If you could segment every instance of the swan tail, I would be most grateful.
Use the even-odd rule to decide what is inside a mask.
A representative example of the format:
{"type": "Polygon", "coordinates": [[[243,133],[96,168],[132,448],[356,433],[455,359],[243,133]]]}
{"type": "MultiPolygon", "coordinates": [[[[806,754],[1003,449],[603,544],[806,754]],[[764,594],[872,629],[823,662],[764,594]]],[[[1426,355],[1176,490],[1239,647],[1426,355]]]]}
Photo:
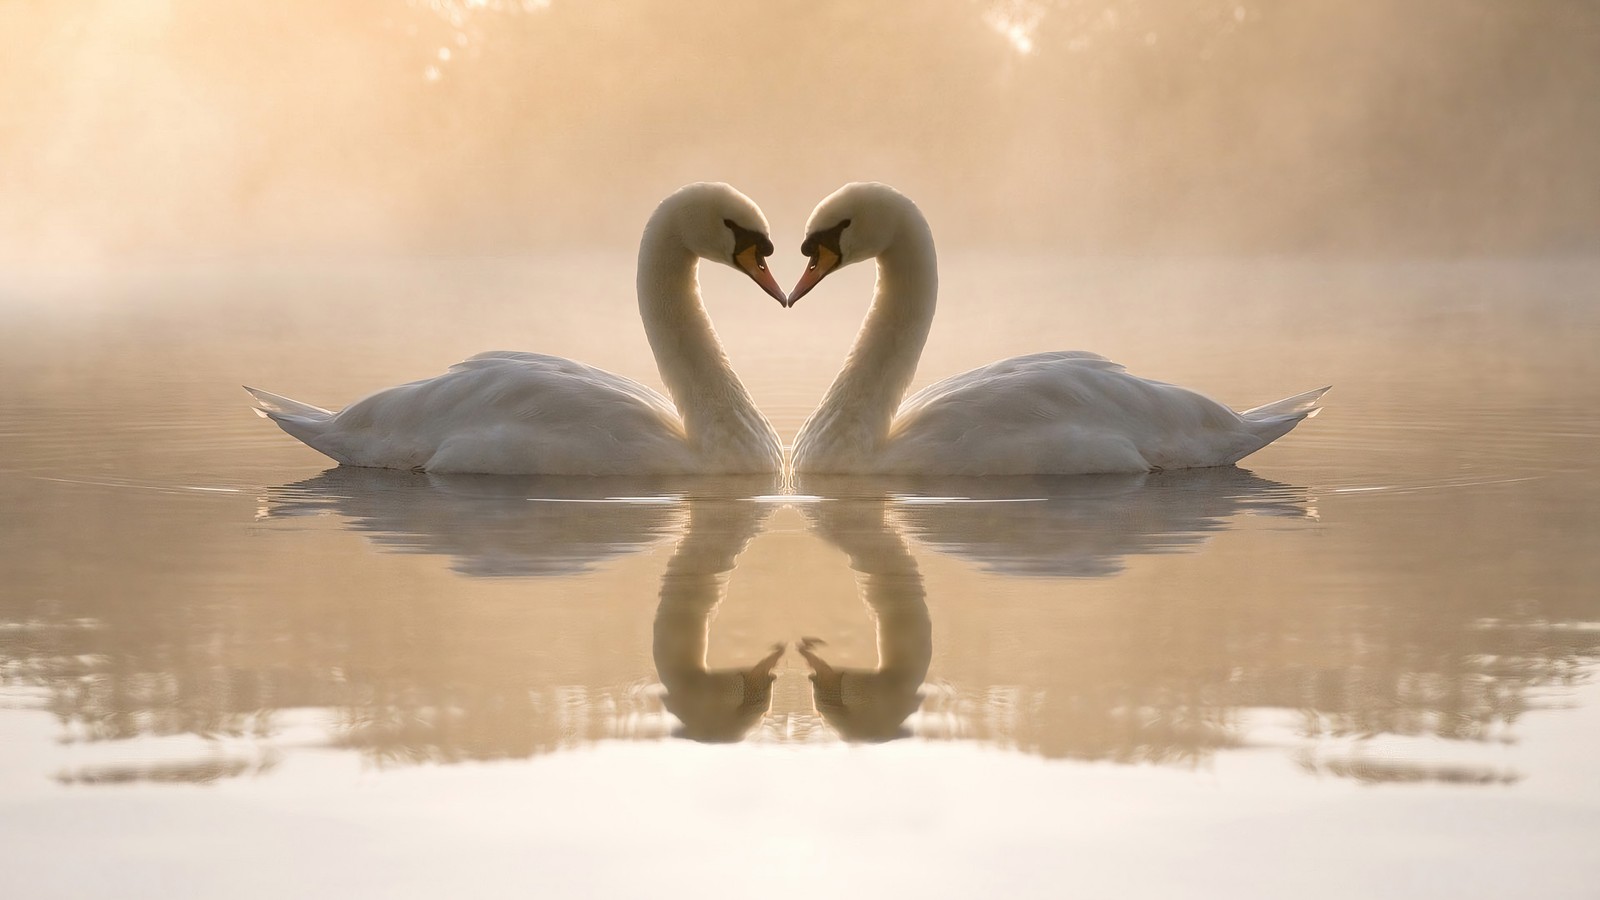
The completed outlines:
{"type": "Polygon", "coordinates": [[[270,418],[281,423],[287,419],[297,419],[313,422],[327,421],[333,415],[330,411],[266,391],[244,386],[244,388],[256,401],[255,412],[264,418],[270,418]]]}
{"type": "Polygon", "coordinates": [[[1290,431],[1300,422],[1317,414],[1321,408],[1316,403],[1331,386],[1299,394],[1239,413],[1240,417],[1252,436],[1248,446],[1228,460],[1235,463],[1240,459],[1269,444],[1290,431]]]}
{"type": "Polygon", "coordinates": [[[349,459],[336,447],[329,446],[328,425],[333,421],[334,412],[265,391],[244,386],[246,390],[255,398],[256,404],[253,411],[261,417],[271,419],[284,431],[312,448],[342,463],[350,463],[349,459]]]}
{"type": "Polygon", "coordinates": [[[1314,416],[1320,411],[1319,401],[1332,385],[1299,394],[1244,411],[1240,415],[1245,421],[1264,423],[1273,423],[1285,421],[1292,423],[1314,416]]]}

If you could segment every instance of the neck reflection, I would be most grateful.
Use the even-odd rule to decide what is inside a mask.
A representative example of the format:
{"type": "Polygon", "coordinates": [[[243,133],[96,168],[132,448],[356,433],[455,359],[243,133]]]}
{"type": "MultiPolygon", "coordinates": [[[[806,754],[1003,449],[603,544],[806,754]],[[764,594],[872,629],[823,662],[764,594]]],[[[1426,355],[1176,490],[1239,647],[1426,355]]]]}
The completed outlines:
{"type": "Polygon", "coordinates": [[[676,735],[701,742],[731,742],[741,740],[761,719],[770,706],[774,670],[786,647],[776,643],[768,654],[746,666],[712,670],[706,664],[711,619],[727,593],[728,581],[738,557],[762,528],[770,509],[751,500],[703,500],[691,502],[686,529],[663,573],[652,648],[654,663],[665,692],[662,705],[681,722],[676,735]]]}
{"type": "MultiPolygon", "coordinates": [[[[87,580],[46,604],[15,596],[0,601],[0,665],[61,721],[61,738],[85,759],[60,777],[91,783],[220,779],[270,766],[307,727],[378,763],[519,758],[609,739],[657,739],[671,729],[693,740],[811,740],[811,710],[846,740],[880,741],[913,732],[921,739],[969,740],[1062,758],[1190,763],[1244,742],[1283,741],[1309,769],[1353,778],[1482,781],[1507,778],[1506,769],[1382,768],[1360,754],[1376,737],[1422,757],[1449,740],[1454,756],[1507,739],[1544,690],[1582,676],[1600,652],[1600,631],[1495,592],[1397,598],[1284,590],[1284,569],[1242,573],[1217,557],[1132,566],[1135,557],[1194,552],[1253,513],[1297,527],[1313,516],[1307,491],[1231,470],[1112,480],[804,480],[792,500],[773,497],[767,480],[643,484],[428,477],[338,469],[305,483],[267,490],[267,517],[332,512],[331,527],[361,535],[384,552],[356,559],[321,526],[258,532],[248,550],[262,576],[219,594],[215,583],[125,562],[143,601],[87,580]],[[753,631],[736,665],[708,667],[709,625],[741,565],[761,584],[761,559],[743,556],[783,505],[810,530],[777,564],[785,580],[739,614],[753,631]],[[788,611],[818,607],[845,583],[809,574],[841,563],[847,557],[876,634],[876,660],[848,657],[851,631],[868,626],[846,599],[842,623],[796,624],[788,611]],[[456,575],[387,555],[396,551],[448,559],[456,575]],[[672,554],[621,561],[676,537],[672,554]],[[937,615],[945,633],[934,660],[931,621],[937,615]],[[124,742],[160,737],[171,750],[124,742]],[[766,642],[799,643],[787,657],[766,642]]],[[[1269,548],[1283,538],[1276,527],[1249,537],[1269,548]]]]}
{"type": "MultiPolygon", "coordinates": [[[[873,668],[834,666],[824,658],[825,639],[807,636],[796,641],[796,649],[809,667],[814,709],[840,736],[852,741],[881,742],[909,735],[903,724],[920,706],[920,694],[932,657],[932,627],[923,579],[908,546],[888,522],[890,500],[828,500],[803,506],[813,533],[848,556],[875,627],[878,662],[873,668]]],[[[706,663],[712,618],[725,598],[738,557],[765,525],[769,508],[749,501],[692,501],[685,531],[664,571],[654,625],[653,658],[663,688],[662,704],[680,723],[675,736],[703,742],[732,742],[745,738],[771,709],[776,666],[787,650],[786,642],[775,643],[767,654],[745,665],[712,670],[706,663]]]]}
{"type": "Polygon", "coordinates": [[[814,702],[817,712],[847,740],[881,742],[909,735],[904,721],[921,706],[920,690],[926,678],[933,652],[932,627],[923,577],[903,538],[887,523],[889,501],[854,501],[841,500],[810,505],[807,510],[815,534],[847,554],[864,600],[875,622],[878,663],[874,668],[849,668],[830,665],[819,650],[826,642],[813,636],[800,639],[797,649],[810,667],[814,702]]]}

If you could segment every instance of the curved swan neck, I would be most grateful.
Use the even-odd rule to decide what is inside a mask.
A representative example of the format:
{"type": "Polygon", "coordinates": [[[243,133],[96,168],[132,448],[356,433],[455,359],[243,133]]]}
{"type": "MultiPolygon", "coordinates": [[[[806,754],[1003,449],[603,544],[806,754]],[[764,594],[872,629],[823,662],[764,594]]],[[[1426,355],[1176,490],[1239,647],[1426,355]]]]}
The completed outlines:
{"type": "Polygon", "coordinates": [[[877,281],[873,301],[854,344],[840,372],[804,431],[816,431],[815,439],[831,444],[834,439],[825,435],[865,434],[876,444],[885,440],[893,417],[913,379],[934,316],[937,294],[937,262],[931,230],[919,213],[908,211],[892,242],[877,256],[877,281]]]}
{"type": "MultiPolygon", "coordinates": [[[[637,279],[637,293],[641,318],[661,377],[683,421],[691,443],[730,450],[740,449],[750,435],[757,435],[757,442],[777,446],[777,438],[734,371],[702,303],[697,277],[698,257],[688,249],[669,216],[659,212],[648,224],[641,242],[637,279]]],[[[767,448],[742,448],[762,453],[767,448]]]]}

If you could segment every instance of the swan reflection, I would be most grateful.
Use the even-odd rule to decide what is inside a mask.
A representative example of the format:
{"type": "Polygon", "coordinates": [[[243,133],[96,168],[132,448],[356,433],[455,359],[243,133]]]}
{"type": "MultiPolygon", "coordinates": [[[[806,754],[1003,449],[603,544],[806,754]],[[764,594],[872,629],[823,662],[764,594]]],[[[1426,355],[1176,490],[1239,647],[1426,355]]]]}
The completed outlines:
{"type": "Polygon", "coordinates": [[[545,476],[424,475],[380,469],[336,467],[309,479],[268,490],[265,517],[280,518],[330,513],[343,517],[346,527],[395,552],[449,556],[456,572],[477,577],[533,577],[570,575],[585,572],[604,562],[649,549],[683,530],[686,514],[682,506],[671,501],[690,497],[753,496],[778,488],[776,476],[596,478],[545,476]]]}
{"type": "Polygon", "coordinates": [[[928,549],[976,563],[985,571],[1011,576],[1102,577],[1120,572],[1126,557],[1193,550],[1243,513],[1298,519],[1314,517],[1305,489],[1277,483],[1232,466],[1135,475],[1045,476],[970,478],[805,476],[800,489],[827,496],[883,496],[896,500],[895,525],[928,549]]]}
{"type": "Polygon", "coordinates": [[[710,671],[706,663],[711,618],[724,597],[737,558],[761,529],[770,510],[749,501],[705,501],[691,505],[686,532],[680,539],[662,577],[659,603],[654,622],[653,659],[664,691],[662,705],[682,723],[676,735],[704,742],[738,741],[757,724],[770,707],[773,672],[786,647],[778,642],[766,655],[744,667],[710,671]]]}
{"type": "MultiPolygon", "coordinates": [[[[1510,739],[1517,719],[1542,702],[1541,690],[1580,679],[1600,652],[1600,631],[1550,619],[1490,593],[1325,602],[1312,580],[1286,585],[1279,572],[1240,572],[1219,554],[1196,552],[1250,515],[1267,515],[1295,530],[1313,521],[1309,491],[1229,469],[1116,478],[951,480],[805,479],[782,495],[770,479],[627,480],[441,477],[342,468],[265,492],[266,531],[291,535],[305,514],[362,536],[383,552],[354,561],[334,545],[274,591],[219,593],[211,581],[182,582],[158,600],[130,605],[114,592],[72,592],[50,606],[6,600],[0,655],[9,683],[37,689],[70,743],[108,748],[130,739],[189,737],[190,756],[77,768],[61,777],[75,783],[225,779],[268,770],[311,730],[375,763],[521,758],[604,740],[782,741],[919,739],[972,741],[1057,758],[1192,764],[1230,746],[1276,743],[1307,771],[1364,780],[1502,783],[1517,773],[1446,764],[1426,748],[1467,748],[1510,739]],[[394,552],[446,558],[464,578],[406,565],[394,552]],[[1372,741],[1425,743],[1396,764],[1372,741]],[[1133,557],[1188,552],[1172,565],[1129,567],[1133,557]],[[361,590],[349,590],[345,568],[361,565],[361,590]],[[719,628],[716,617],[731,597],[738,613],[719,628]]],[[[290,548],[278,547],[271,578],[279,579],[290,548]]]]}
{"type": "MultiPolygon", "coordinates": [[[[923,577],[902,536],[889,524],[889,500],[824,498],[801,506],[813,534],[846,554],[871,617],[878,657],[875,667],[851,667],[829,663],[826,638],[800,637],[794,647],[809,669],[814,710],[839,736],[851,741],[882,742],[911,734],[903,725],[921,704],[921,690],[933,655],[932,627],[923,577]]],[[[752,504],[701,502],[691,508],[688,527],[666,567],[655,624],[654,659],[664,688],[663,705],[683,723],[677,735],[703,741],[738,740],[750,732],[771,706],[775,667],[787,646],[777,642],[766,655],[743,667],[712,671],[705,664],[711,617],[725,596],[736,558],[759,530],[767,513],[752,504]]]]}
{"type": "Polygon", "coordinates": [[[875,624],[878,665],[873,668],[844,668],[829,664],[822,656],[823,641],[813,637],[802,638],[797,649],[810,666],[815,707],[825,720],[846,739],[879,742],[907,735],[902,723],[921,705],[920,692],[933,655],[932,626],[923,578],[905,542],[887,522],[888,503],[868,501],[821,503],[807,509],[815,533],[848,555],[875,624]]]}

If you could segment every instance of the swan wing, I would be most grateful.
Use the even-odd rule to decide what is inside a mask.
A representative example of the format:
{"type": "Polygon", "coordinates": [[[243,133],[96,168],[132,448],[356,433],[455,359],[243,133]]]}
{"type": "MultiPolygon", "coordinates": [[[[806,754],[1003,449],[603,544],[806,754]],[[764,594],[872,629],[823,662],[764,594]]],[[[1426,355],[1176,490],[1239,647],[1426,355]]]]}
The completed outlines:
{"type": "Polygon", "coordinates": [[[951,394],[970,389],[982,390],[982,385],[1011,377],[1044,367],[1066,367],[1077,366],[1108,371],[1125,372],[1124,367],[1100,355],[1087,351],[1056,351],[1031,354],[1004,359],[966,372],[951,376],[915,392],[902,403],[896,419],[908,416],[918,409],[951,394]]]}
{"type": "MultiPolygon", "coordinates": [[[[941,381],[908,399],[892,425],[881,469],[890,472],[939,472],[974,475],[1115,473],[1231,464],[1289,429],[1294,424],[1276,421],[1265,438],[1257,421],[1246,419],[1220,403],[1180,387],[1131,375],[1121,366],[1093,353],[1064,352],[1035,354],[1004,360],[941,381]]],[[[1296,410],[1294,422],[1306,415],[1296,410]]]]}
{"type": "Polygon", "coordinates": [[[678,412],[671,401],[663,394],[632,379],[596,367],[559,356],[521,351],[488,351],[473,356],[451,367],[451,371],[497,365],[501,361],[512,361],[546,373],[555,378],[570,377],[588,381],[634,398],[674,421],[679,420],[678,412]]]}
{"type": "Polygon", "coordinates": [[[669,401],[657,392],[622,376],[557,356],[492,351],[461,362],[443,374],[380,391],[319,422],[278,420],[281,426],[312,447],[344,464],[382,468],[421,469],[433,472],[590,475],[692,472],[695,467],[682,423],[669,401]]]}

